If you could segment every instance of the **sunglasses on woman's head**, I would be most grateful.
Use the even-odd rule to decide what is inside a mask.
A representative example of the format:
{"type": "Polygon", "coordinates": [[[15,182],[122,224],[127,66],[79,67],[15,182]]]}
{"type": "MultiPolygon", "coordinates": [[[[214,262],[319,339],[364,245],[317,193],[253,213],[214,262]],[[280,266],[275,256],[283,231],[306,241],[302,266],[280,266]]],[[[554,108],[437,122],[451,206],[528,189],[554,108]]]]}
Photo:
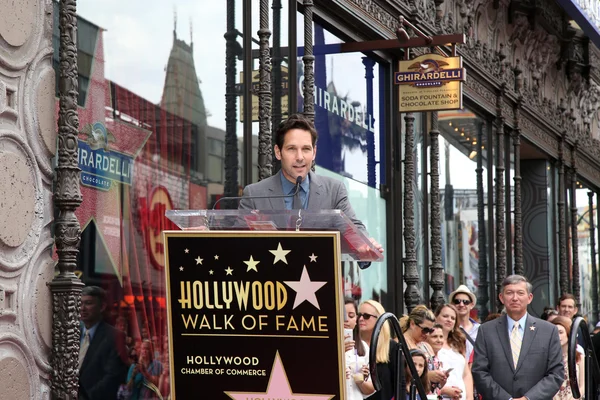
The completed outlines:
{"type": "Polygon", "coordinates": [[[472,301],[468,299],[454,299],[453,302],[455,305],[459,305],[461,303],[465,305],[468,305],[472,303],[472,301]]]}
{"type": "Polygon", "coordinates": [[[420,326],[421,325],[417,324],[415,325],[420,328],[423,331],[421,332],[428,335],[434,332],[434,329],[420,326]]]}
{"type": "Polygon", "coordinates": [[[377,318],[377,316],[375,315],[370,314],[366,313],[357,313],[357,320],[363,317],[365,321],[368,320],[373,317],[373,318],[377,318]]]}

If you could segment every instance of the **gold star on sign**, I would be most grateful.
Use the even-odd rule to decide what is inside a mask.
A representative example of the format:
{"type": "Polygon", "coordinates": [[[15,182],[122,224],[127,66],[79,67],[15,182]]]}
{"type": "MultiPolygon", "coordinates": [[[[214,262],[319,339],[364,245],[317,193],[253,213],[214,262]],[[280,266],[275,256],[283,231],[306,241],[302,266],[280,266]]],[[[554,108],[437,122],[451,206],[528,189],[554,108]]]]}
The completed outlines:
{"type": "Polygon", "coordinates": [[[215,260],[218,260],[219,258],[218,254],[217,256],[216,254],[214,257],[215,260]]]}
{"type": "Polygon", "coordinates": [[[187,255],[189,253],[189,249],[186,248],[184,251],[187,255]]]}
{"type": "Polygon", "coordinates": [[[198,266],[198,264],[202,265],[203,259],[198,256],[195,260],[197,264],[198,266]]]}
{"type": "Polygon", "coordinates": [[[314,255],[314,254],[313,252],[311,256],[309,256],[310,260],[310,262],[316,262],[316,260],[318,256],[314,255]]]}
{"type": "Polygon", "coordinates": [[[228,268],[224,271],[226,271],[226,275],[232,275],[233,270],[229,265],[228,268]]]}
{"type": "Polygon", "coordinates": [[[212,275],[213,275],[214,271],[213,270],[209,270],[209,274],[212,275]]]}
{"type": "Polygon", "coordinates": [[[283,250],[281,244],[282,243],[278,243],[278,246],[276,250],[269,250],[275,257],[273,263],[274,264],[275,264],[279,261],[283,261],[285,264],[289,264],[287,262],[286,255],[291,251],[289,250],[283,250]]]}
{"type": "Polygon", "coordinates": [[[182,267],[181,265],[179,268],[180,271],[183,271],[184,269],[183,265],[182,267]]]}
{"type": "Polygon", "coordinates": [[[256,267],[259,262],[260,264],[260,261],[257,261],[253,260],[253,258],[251,255],[250,260],[244,262],[247,266],[247,272],[249,272],[251,270],[258,272],[257,267],[256,267]]]}

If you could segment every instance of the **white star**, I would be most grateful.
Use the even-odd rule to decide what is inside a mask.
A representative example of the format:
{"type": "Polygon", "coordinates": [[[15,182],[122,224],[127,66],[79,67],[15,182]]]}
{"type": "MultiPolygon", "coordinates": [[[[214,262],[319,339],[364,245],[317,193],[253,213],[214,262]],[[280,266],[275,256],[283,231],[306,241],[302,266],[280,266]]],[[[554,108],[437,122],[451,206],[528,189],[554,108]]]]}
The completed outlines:
{"type": "Polygon", "coordinates": [[[180,271],[183,271],[184,269],[183,265],[182,267],[181,265],[179,268],[180,271]]]}
{"type": "Polygon", "coordinates": [[[209,270],[209,274],[212,275],[213,275],[214,271],[213,270],[209,270]]]}
{"type": "Polygon", "coordinates": [[[310,262],[316,262],[316,260],[318,256],[315,256],[313,252],[311,256],[309,256],[310,260],[310,262]]]}
{"type": "Polygon", "coordinates": [[[535,326],[531,326],[530,329],[531,331],[535,331],[536,327],[535,326]]]}
{"type": "Polygon", "coordinates": [[[186,248],[184,251],[187,255],[189,253],[189,249],[186,248]]]}
{"type": "Polygon", "coordinates": [[[285,264],[289,264],[287,262],[286,255],[291,251],[289,250],[283,250],[281,246],[281,243],[278,243],[278,248],[275,250],[269,250],[275,257],[273,263],[274,264],[275,264],[279,261],[283,261],[285,264]]]}
{"type": "Polygon", "coordinates": [[[195,260],[197,264],[198,266],[198,264],[202,265],[203,259],[198,256],[195,260]]]}
{"type": "Polygon", "coordinates": [[[217,256],[216,254],[214,257],[215,260],[218,260],[219,258],[218,254],[217,256]]]}
{"type": "Polygon", "coordinates": [[[260,264],[260,261],[257,261],[253,260],[253,258],[251,255],[250,260],[246,261],[242,261],[247,265],[247,272],[249,272],[251,270],[258,272],[257,267],[256,267],[259,262],[260,264]]]}
{"type": "Polygon", "coordinates": [[[317,290],[318,290],[328,282],[324,281],[319,282],[315,281],[311,281],[307,271],[306,267],[304,265],[300,281],[284,281],[284,283],[294,290],[296,293],[293,309],[297,308],[299,305],[305,301],[308,301],[313,304],[316,308],[320,310],[319,304],[315,294],[317,290]]]}
{"type": "Polygon", "coordinates": [[[232,275],[233,270],[229,265],[227,269],[225,269],[226,273],[226,275],[232,275]]]}

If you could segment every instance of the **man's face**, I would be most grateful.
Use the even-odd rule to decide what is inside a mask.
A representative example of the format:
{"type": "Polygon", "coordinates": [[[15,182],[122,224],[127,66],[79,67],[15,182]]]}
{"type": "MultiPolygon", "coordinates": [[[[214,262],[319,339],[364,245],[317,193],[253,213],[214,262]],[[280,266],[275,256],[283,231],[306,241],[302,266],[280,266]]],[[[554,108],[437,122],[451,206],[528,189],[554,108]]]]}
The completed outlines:
{"type": "Polygon", "coordinates": [[[453,302],[458,311],[459,316],[462,317],[468,315],[473,307],[473,304],[470,297],[466,294],[462,293],[459,293],[454,296],[453,302]]]}
{"type": "Polygon", "coordinates": [[[572,319],[576,314],[578,310],[573,299],[564,299],[564,300],[560,302],[558,309],[559,313],[559,315],[572,319]]]}
{"type": "Polygon", "coordinates": [[[533,298],[533,294],[527,292],[527,286],[525,282],[519,282],[519,283],[507,285],[500,294],[500,300],[504,305],[507,313],[511,318],[515,319],[515,318],[519,319],[527,312],[527,307],[531,302],[533,298]]]}
{"type": "Polygon", "coordinates": [[[316,155],[316,147],[312,143],[312,137],[309,131],[298,129],[292,129],[287,132],[284,137],[284,142],[282,148],[275,144],[275,154],[277,159],[281,161],[281,169],[286,179],[294,183],[299,175],[304,180],[310,170],[316,155]]]}
{"type": "Polygon", "coordinates": [[[105,307],[97,297],[88,295],[82,295],[81,314],[81,319],[85,326],[88,328],[96,324],[101,318],[105,307]]]}

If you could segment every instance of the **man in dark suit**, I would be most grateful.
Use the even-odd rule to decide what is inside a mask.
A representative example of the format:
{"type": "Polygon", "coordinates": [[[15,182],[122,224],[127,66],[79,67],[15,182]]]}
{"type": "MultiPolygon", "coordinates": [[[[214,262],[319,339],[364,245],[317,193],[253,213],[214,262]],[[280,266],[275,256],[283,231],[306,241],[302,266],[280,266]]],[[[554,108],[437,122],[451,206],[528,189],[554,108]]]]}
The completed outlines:
{"type": "Polygon", "coordinates": [[[533,301],[532,286],[524,276],[512,275],[503,280],[500,298],[506,309],[506,315],[481,325],[477,337],[472,372],[476,388],[484,399],[505,400],[539,400],[552,399],[559,389],[565,378],[561,347],[557,327],[547,322],[527,314],[527,306],[533,301]]]}
{"type": "Polygon", "coordinates": [[[106,308],[106,295],[104,290],[96,286],[86,286],[82,292],[81,318],[82,324],[79,357],[79,399],[88,400],[104,400],[115,399],[120,384],[125,383],[127,368],[124,362],[127,358],[124,334],[103,321],[103,313],[106,308]]]}
{"type": "MultiPolygon", "coordinates": [[[[281,170],[271,177],[245,187],[239,208],[250,210],[280,210],[300,208],[311,211],[330,210],[340,210],[368,237],[364,224],[357,218],[348,199],[347,191],[343,183],[335,179],[317,175],[311,169],[317,150],[316,143],[318,134],[312,122],[300,114],[294,114],[281,124],[275,135],[275,144],[274,148],[276,158],[281,161],[281,170]],[[251,198],[255,196],[277,196],[294,194],[296,186],[297,177],[301,177],[300,189],[295,197],[279,198],[251,198]]],[[[371,238],[372,243],[382,253],[384,248],[371,238]]]]}

